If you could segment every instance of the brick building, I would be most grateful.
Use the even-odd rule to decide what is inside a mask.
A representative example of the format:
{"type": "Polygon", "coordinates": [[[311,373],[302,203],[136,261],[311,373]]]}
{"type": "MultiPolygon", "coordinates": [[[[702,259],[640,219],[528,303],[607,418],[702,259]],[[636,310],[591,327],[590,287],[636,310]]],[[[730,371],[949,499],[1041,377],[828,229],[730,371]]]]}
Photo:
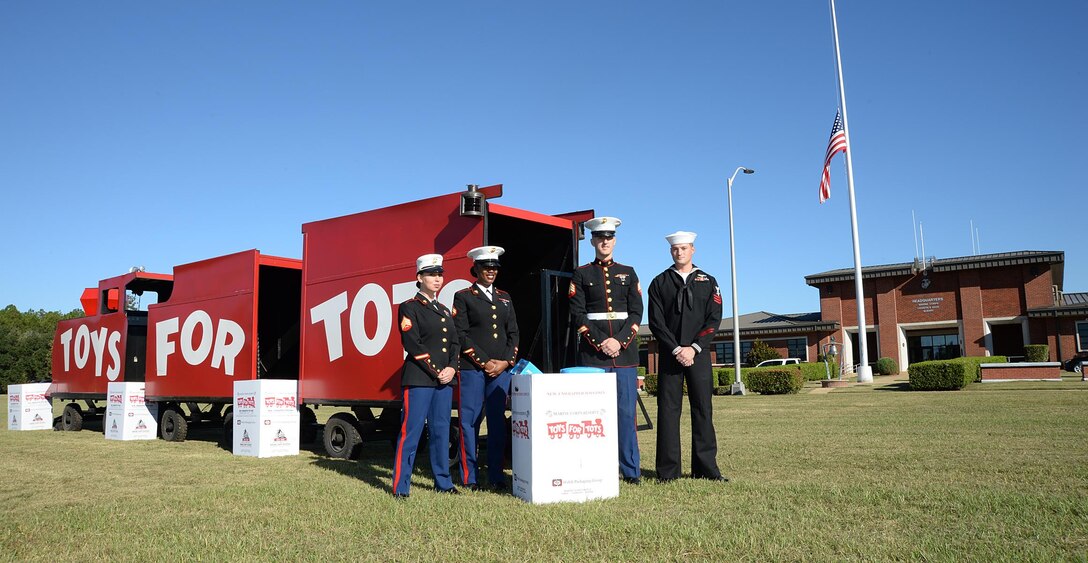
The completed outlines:
{"type": "MultiPolygon", "coordinates": [[[[1088,360],[1088,293],[1064,293],[1064,251],[1021,251],[868,267],[863,268],[868,356],[871,363],[884,356],[893,358],[904,371],[912,362],[967,356],[1002,355],[1021,360],[1025,344],[1048,344],[1051,361],[1088,360]]],[[[853,267],[806,276],[805,282],[819,291],[820,313],[781,315],[760,312],[740,317],[742,357],[755,339],[761,339],[776,348],[783,357],[797,357],[812,362],[833,337],[838,342],[843,363],[848,366],[857,362],[858,332],[853,267]]],[[[732,364],[732,318],[725,318],[715,338],[715,364],[732,364]]],[[[656,344],[645,328],[643,333],[648,371],[656,371],[656,344]]]]}

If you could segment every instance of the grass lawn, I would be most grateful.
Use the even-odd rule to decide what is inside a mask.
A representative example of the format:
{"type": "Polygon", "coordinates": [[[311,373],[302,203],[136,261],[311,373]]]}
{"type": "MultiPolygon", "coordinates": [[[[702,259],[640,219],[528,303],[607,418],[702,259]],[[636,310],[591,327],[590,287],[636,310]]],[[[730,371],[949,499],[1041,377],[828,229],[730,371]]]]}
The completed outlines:
{"type": "MultiPolygon", "coordinates": [[[[453,497],[434,493],[426,459],[418,460],[411,500],[397,503],[390,494],[392,448],[387,443],[366,445],[361,461],[332,460],[310,451],[288,458],[235,458],[215,444],[216,433],[207,431],[184,443],[106,441],[99,432],[0,432],[0,560],[168,560],[351,559],[374,560],[716,560],[1088,560],[1088,384],[1071,378],[1060,383],[974,384],[958,392],[909,392],[902,378],[877,378],[875,385],[850,388],[788,396],[715,397],[720,463],[731,484],[684,480],[664,485],[647,478],[641,486],[621,484],[620,498],[583,504],[529,505],[511,496],[480,492],[453,497]]],[[[640,432],[643,475],[652,478],[655,433],[640,432]]],[[[655,415],[654,398],[646,406],[655,415]]]]}

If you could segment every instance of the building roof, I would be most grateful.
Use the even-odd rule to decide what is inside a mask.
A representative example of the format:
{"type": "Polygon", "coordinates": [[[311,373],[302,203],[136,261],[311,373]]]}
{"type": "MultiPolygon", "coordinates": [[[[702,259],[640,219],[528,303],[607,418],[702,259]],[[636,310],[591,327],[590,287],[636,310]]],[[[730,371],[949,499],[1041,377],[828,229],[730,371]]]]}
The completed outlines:
{"type": "MultiPolygon", "coordinates": [[[[740,315],[739,320],[740,334],[745,337],[784,335],[813,332],[833,331],[839,328],[839,323],[832,321],[821,321],[821,312],[778,314],[762,311],[740,315]]],[[[732,337],[733,329],[733,320],[731,316],[722,319],[717,332],[716,336],[727,335],[732,337]]],[[[645,338],[652,338],[648,323],[639,328],[639,336],[645,338]]]]}
{"type": "Polygon", "coordinates": [[[1032,309],[1028,311],[1028,317],[1049,317],[1072,316],[1081,316],[1088,315],[1088,292],[1081,292],[1077,293],[1064,293],[1060,295],[1060,304],[1056,306],[1043,308],[1032,309]]]}
{"type": "MultiPolygon", "coordinates": [[[[1030,264],[1051,264],[1054,282],[1061,291],[1063,281],[1064,251],[1015,251],[1009,252],[940,259],[930,258],[924,261],[917,259],[912,262],[862,267],[862,279],[869,279],[899,276],[912,276],[924,270],[939,272],[1000,267],[1030,264]]],[[[854,268],[844,268],[806,276],[806,284],[812,286],[841,281],[854,280],[854,268]]]]}

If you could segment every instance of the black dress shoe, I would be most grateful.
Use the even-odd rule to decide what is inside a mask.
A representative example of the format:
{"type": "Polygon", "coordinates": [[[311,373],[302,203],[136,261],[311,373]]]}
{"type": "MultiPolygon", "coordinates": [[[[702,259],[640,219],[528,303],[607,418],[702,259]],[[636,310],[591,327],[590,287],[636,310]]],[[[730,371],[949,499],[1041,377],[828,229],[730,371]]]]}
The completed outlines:
{"type": "Polygon", "coordinates": [[[725,483],[729,482],[729,480],[726,476],[719,475],[715,477],[708,477],[705,479],[718,482],[725,483]]]}
{"type": "Polygon", "coordinates": [[[466,486],[467,489],[472,492],[476,492],[480,490],[480,488],[477,483],[473,483],[466,486]]]}
{"type": "Polygon", "coordinates": [[[506,492],[508,489],[506,482],[498,482],[489,484],[488,488],[493,492],[506,492]]]}
{"type": "Polygon", "coordinates": [[[451,488],[443,490],[437,490],[437,492],[446,494],[457,495],[461,494],[459,490],[455,487],[451,487],[451,488]]]}
{"type": "Polygon", "coordinates": [[[394,493],[393,496],[395,500],[406,501],[409,497],[410,496],[406,493],[394,493]]]}
{"type": "Polygon", "coordinates": [[[670,483],[674,482],[678,480],[678,478],[674,477],[670,477],[668,478],[658,478],[659,483],[667,484],[670,483]]]}
{"type": "Polygon", "coordinates": [[[623,477],[623,481],[629,484],[636,485],[640,485],[641,483],[641,478],[639,477],[623,477]]]}

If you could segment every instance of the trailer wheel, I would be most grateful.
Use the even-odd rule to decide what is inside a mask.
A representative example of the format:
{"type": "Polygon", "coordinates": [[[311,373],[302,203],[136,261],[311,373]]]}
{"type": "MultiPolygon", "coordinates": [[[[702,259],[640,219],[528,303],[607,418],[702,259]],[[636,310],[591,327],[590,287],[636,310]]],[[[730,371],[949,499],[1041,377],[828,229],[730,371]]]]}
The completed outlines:
{"type": "Polygon", "coordinates": [[[307,444],[313,443],[317,436],[317,429],[316,424],[317,420],[314,411],[309,407],[304,406],[300,408],[300,443],[307,444]]]}
{"type": "Polygon", "coordinates": [[[61,429],[65,431],[80,431],[83,426],[83,412],[79,405],[75,403],[69,403],[64,407],[61,419],[61,429]]]}
{"type": "Polygon", "coordinates": [[[341,459],[352,459],[356,457],[361,443],[361,437],[354,418],[348,413],[336,413],[329,418],[324,430],[324,446],[327,454],[331,457],[341,459]]]}
{"type": "Polygon", "coordinates": [[[169,405],[163,412],[160,422],[160,430],[161,436],[164,440],[174,442],[181,442],[186,440],[188,429],[188,422],[180,410],[179,405],[169,405]]]}
{"type": "Polygon", "coordinates": [[[223,418],[223,430],[220,442],[221,447],[232,451],[234,442],[233,437],[234,429],[233,412],[229,408],[223,418]]]}

